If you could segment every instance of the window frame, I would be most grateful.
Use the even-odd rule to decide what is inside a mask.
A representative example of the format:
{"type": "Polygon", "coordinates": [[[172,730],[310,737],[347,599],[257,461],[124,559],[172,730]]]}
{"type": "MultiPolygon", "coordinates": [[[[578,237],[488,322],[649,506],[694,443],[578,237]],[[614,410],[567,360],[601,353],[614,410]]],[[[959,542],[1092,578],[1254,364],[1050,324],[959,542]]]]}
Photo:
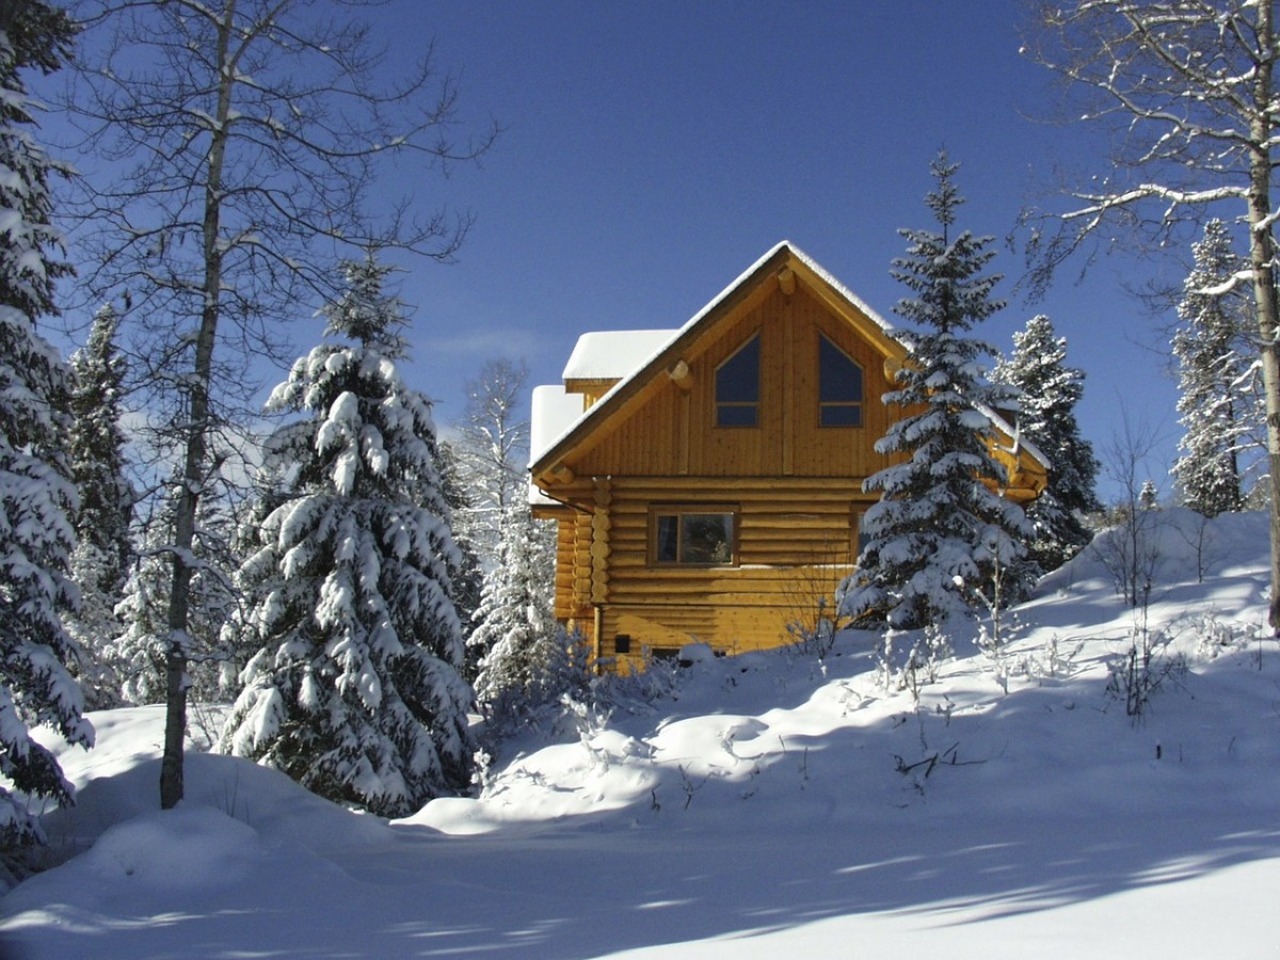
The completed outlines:
{"type": "Polygon", "coordinates": [[[850,544],[852,553],[851,564],[856,567],[858,561],[871,538],[863,529],[863,522],[867,511],[872,504],[867,502],[856,501],[851,505],[850,514],[850,544]]]}
{"type": "Polygon", "coordinates": [[[817,424],[820,429],[861,429],[864,425],[865,389],[865,371],[862,365],[833,339],[822,332],[818,330],[817,357],[817,424]],[[825,365],[823,361],[825,350],[828,346],[839,357],[847,361],[850,367],[857,371],[857,400],[826,400],[824,387],[828,386],[829,382],[824,376],[825,365]],[[835,413],[853,410],[857,422],[827,422],[826,417],[827,412],[835,413]]]}
{"type": "Polygon", "coordinates": [[[713,503],[665,503],[650,506],[648,521],[648,558],[650,566],[657,568],[706,569],[721,567],[735,567],[739,565],[739,508],[737,504],[713,503]],[[685,517],[727,517],[729,529],[728,545],[729,553],[727,559],[691,560],[682,559],[686,543],[685,517]],[[675,559],[663,559],[661,527],[664,518],[675,518],[675,559]]]}
{"type": "Polygon", "coordinates": [[[716,428],[733,429],[748,429],[759,428],[761,421],[762,372],[761,368],[762,354],[761,332],[757,330],[747,338],[723,360],[715,368],[713,382],[714,395],[713,400],[713,424],[716,428]],[[754,399],[748,400],[739,399],[727,400],[722,399],[721,377],[727,367],[742,356],[749,349],[755,349],[755,380],[753,394],[754,399]],[[731,411],[751,412],[751,422],[727,422],[721,415],[731,411]]]}

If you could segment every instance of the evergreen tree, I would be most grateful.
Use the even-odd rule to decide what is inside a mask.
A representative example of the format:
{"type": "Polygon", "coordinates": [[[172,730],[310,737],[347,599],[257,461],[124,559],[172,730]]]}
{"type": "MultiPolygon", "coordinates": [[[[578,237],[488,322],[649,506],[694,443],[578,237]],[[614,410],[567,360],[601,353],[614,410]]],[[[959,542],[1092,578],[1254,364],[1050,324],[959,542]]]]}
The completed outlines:
{"type": "Polygon", "coordinates": [[[998,361],[990,378],[1019,392],[1018,434],[1046,455],[1051,465],[1046,490],[1026,508],[1026,515],[1035,532],[1028,548],[1027,566],[1021,577],[1025,583],[1061,566],[1090,542],[1091,534],[1084,522],[1085,515],[1101,509],[1094,488],[1100,465],[1089,442],[1082,438],[1074,411],[1083,394],[1084,372],[1065,365],[1067,341],[1057,336],[1049,317],[1040,315],[1029,320],[1024,330],[1013,335],[1014,348],[1010,357],[998,361]]]}
{"type": "Polygon", "coordinates": [[[96,709],[119,704],[120,682],[105,655],[106,642],[122,633],[114,610],[122,600],[132,552],[130,526],[133,509],[133,491],[125,475],[125,437],[120,424],[125,362],[115,344],[118,317],[109,305],[96,315],[86,346],[74,354],[70,363],[72,373],[70,451],[72,477],[81,503],[75,522],[77,541],[71,560],[72,573],[81,595],[80,610],[67,618],[67,628],[80,649],[77,670],[87,703],[96,709]]]}
{"type": "Polygon", "coordinates": [[[1147,479],[1143,484],[1139,493],[1138,502],[1138,509],[1141,511],[1152,511],[1158,509],[1158,490],[1153,480],[1147,479]]]}
{"type": "Polygon", "coordinates": [[[999,277],[980,274],[993,255],[989,239],[954,230],[957,209],[962,202],[952,179],[956,168],[943,153],[930,165],[937,185],[925,200],[941,231],[901,230],[908,243],[907,256],[894,261],[894,276],[916,294],[898,303],[895,311],[916,328],[903,334],[910,352],[897,376],[897,388],[885,394],[882,401],[905,412],[876,444],[877,451],[904,459],[866,479],[864,489],[881,492],[881,499],[865,513],[863,528],[869,539],[858,560],[858,570],[842,588],[841,611],[850,617],[883,616],[890,628],[915,628],[937,623],[958,612],[968,612],[996,570],[1017,561],[1030,530],[1021,509],[994,493],[1005,481],[1005,472],[986,446],[994,428],[981,407],[998,403],[1004,392],[981,381],[980,360],[991,348],[963,334],[1004,306],[990,294],[999,277]]]}
{"type": "MultiPolygon", "coordinates": [[[[442,494],[450,509],[454,541],[460,556],[459,565],[452,575],[453,597],[463,637],[471,637],[476,627],[476,612],[480,604],[484,582],[483,564],[465,518],[474,506],[474,500],[460,475],[460,467],[454,447],[447,441],[440,441],[438,448],[442,494]]],[[[465,678],[473,683],[478,674],[482,651],[468,643],[463,670],[465,678]]]]}
{"type": "MultiPolygon", "coordinates": [[[[121,591],[122,596],[114,611],[119,630],[102,649],[102,660],[118,681],[119,695],[130,704],[164,703],[168,698],[166,658],[170,631],[168,615],[172,585],[172,548],[176,518],[173,497],[164,495],[150,501],[157,514],[138,524],[138,550],[121,591]]],[[[208,702],[224,696],[233,652],[222,642],[221,631],[239,600],[224,571],[239,566],[231,535],[232,519],[225,503],[212,496],[202,499],[197,512],[197,532],[194,540],[193,575],[189,584],[188,663],[186,678],[190,694],[198,701],[208,702]]]]}
{"type": "Polygon", "coordinates": [[[1221,220],[1207,222],[1202,240],[1194,245],[1194,265],[1184,284],[1183,298],[1177,306],[1181,325],[1173,337],[1173,352],[1179,363],[1179,414],[1184,433],[1179,445],[1184,452],[1171,470],[1188,506],[1208,517],[1243,509],[1244,499],[1239,453],[1250,433],[1261,428],[1260,402],[1251,389],[1254,350],[1245,335],[1251,320],[1250,305],[1244,291],[1233,285],[1232,280],[1246,266],[1233,250],[1229,230],[1221,220]]]}
{"type": "Polygon", "coordinates": [[[510,724],[528,712],[557,698],[565,688],[569,666],[567,638],[554,619],[550,594],[554,579],[553,561],[539,535],[527,504],[514,504],[506,510],[496,566],[487,575],[476,619],[478,624],[467,644],[482,653],[476,685],[477,699],[490,718],[500,726],[510,724]]]}
{"type": "Polygon", "coordinates": [[[435,796],[460,793],[469,787],[472,751],[467,714],[473,693],[460,675],[464,649],[449,576],[459,562],[440,481],[435,433],[428,400],[402,383],[395,362],[404,355],[399,302],[381,292],[388,271],[372,256],[346,266],[348,293],[326,310],[329,337],[344,337],[348,343],[325,342],[298,360],[268,400],[268,410],[304,415],[276,430],[267,444],[265,466],[279,502],[256,531],[257,549],[236,575],[247,597],[247,612],[228,625],[238,647],[255,651],[242,673],[243,686],[222,737],[222,749],[276,767],[322,796],[385,816],[405,816],[435,796]]]}
{"type": "Polygon", "coordinates": [[[163,703],[166,695],[165,672],[165,657],[168,628],[166,616],[171,564],[161,553],[149,550],[144,540],[143,549],[132,567],[124,585],[122,598],[113,611],[121,630],[102,648],[103,669],[116,681],[116,694],[128,704],[163,703]]]}
{"type": "Polygon", "coordinates": [[[69,269],[48,255],[59,239],[51,223],[50,173],[55,166],[31,136],[32,112],[20,71],[27,68],[56,69],[74,32],[65,14],[36,0],[6,10],[0,24],[0,220],[4,240],[0,245],[0,776],[0,849],[9,864],[24,845],[40,837],[38,825],[20,795],[70,804],[74,790],[63,776],[54,753],[31,738],[30,728],[39,724],[56,729],[67,742],[90,747],[94,730],[82,715],[82,694],[67,669],[74,647],[60,616],[74,603],[76,589],[66,573],[74,539],[72,523],[77,500],[65,451],[69,427],[67,370],[56,350],[37,333],[38,318],[54,313],[53,283],[69,269]]]}

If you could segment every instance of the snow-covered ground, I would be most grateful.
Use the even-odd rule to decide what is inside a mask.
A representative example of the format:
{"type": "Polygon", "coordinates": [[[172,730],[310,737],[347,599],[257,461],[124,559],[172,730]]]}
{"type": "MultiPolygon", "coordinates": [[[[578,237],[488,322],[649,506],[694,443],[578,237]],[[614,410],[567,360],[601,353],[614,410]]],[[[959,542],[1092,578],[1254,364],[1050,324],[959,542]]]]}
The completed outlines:
{"type": "Polygon", "coordinates": [[[1018,610],[1017,640],[1003,659],[1007,693],[992,661],[965,638],[918,698],[879,685],[867,634],[847,634],[825,662],[787,651],[696,664],[680,673],[671,698],[614,710],[611,717],[566,715],[529,729],[495,762],[479,800],[438,800],[410,819],[390,823],[340,810],[247,761],[194,752],[188,757],[186,801],[174,812],[155,812],[162,711],[151,707],[94,714],[99,746],[62,753],[62,763],[81,791],[78,807],[46,816],[52,855],[66,861],[16,888],[2,902],[0,957],[43,958],[596,958],[711,960],[812,957],[1079,958],[1280,957],[1280,649],[1264,628],[1267,548],[1264,516],[1224,517],[1204,530],[1184,511],[1165,511],[1149,624],[1172,638],[1154,663],[1171,669],[1137,721],[1108,689],[1108,664],[1123,653],[1136,622],[1095,557],[1082,557],[1044,584],[1038,598],[1018,610]]]}

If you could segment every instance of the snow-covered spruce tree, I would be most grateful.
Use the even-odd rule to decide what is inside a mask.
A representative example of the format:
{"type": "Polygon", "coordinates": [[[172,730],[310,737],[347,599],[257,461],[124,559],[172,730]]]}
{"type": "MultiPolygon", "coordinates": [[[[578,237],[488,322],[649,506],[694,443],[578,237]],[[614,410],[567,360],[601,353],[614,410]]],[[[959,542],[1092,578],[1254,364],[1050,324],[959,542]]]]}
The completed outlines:
{"type": "Polygon", "coordinates": [[[1047,456],[1051,465],[1046,489],[1025,511],[1035,532],[1028,548],[1024,578],[1030,580],[1061,566],[1091,541],[1091,534],[1083,518],[1101,509],[1094,489],[1100,466],[1091,444],[1082,437],[1074,411],[1083,394],[1084,373],[1065,364],[1067,340],[1056,335],[1050,318],[1040,314],[1029,320],[1023,331],[1013,334],[1013,354],[998,361],[991,374],[991,381],[1014,388],[1019,394],[1018,433],[1047,456]]]}
{"type": "Polygon", "coordinates": [[[381,292],[388,269],[370,257],[347,265],[348,293],[325,310],[328,334],[350,342],[325,342],[295,362],[287,379],[272,392],[267,409],[304,415],[273,432],[264,459],[280,504],[266,516],[257,535],[258,548],[236,574],[246,596],[247,612],[227,625],[239,649],[257,649],[241,674],[243,686],[222,736],[221,749],[280,769],[309,789],[330,799],[391,817],[408,814],[433,797],[460,793],[469,787],[473,747],[466,724],[473,691],[462,678],[463,642],[451,593],[450,575],[458,562],[438,473],[435,432],[427,399],[403,385],[395,364],[404,354],[399,301],[381,292]]]}
{"type": "Polygon", "coordinates": [[[112,612],[120,625],[120,631],[103,646],[102,661],[118,684],[116,694],[128,704],[163,703],[166,694],[165,671],[165,638],[168,632],[166,615],[170,564],[161,553],[151,552],[144,543],[124,584],[122,598],[112,612]]]}
{"type": "MultiPolygon", "coordinates": [[[[167,657],[172,563],[170,558],[176,521],[173,497],[160,495],[149,502],[156,514],[136,524],[137,555],[130,567],[114,615],[121,628],[102,650],[103,659],[118,679],[120,697],[133,705],[167,701],[167,657]]],[[[204,703],[225,696],[232,651],[222,642],[221,630],[240,599],[224,572],[239,565],[232,541],[232,517],[225,501],[211,496],[201,500],[197,512],[197,529],[190,562],[194,572],[189,583],[186,680],[189,695],[204,703]]],[[[179,482],[176,471],[170,483],[179,482]]]]}
{"type": "Polygon", "coordinates": [[[503,520],[496,566],[486,576],[481,603],[476,612],[477,625],[467,645],[482,652],[476,684],[477,699],[492,723],[499,727],[508,726],[533,710],[558,698],[565,689],[569,667],[568,640],[555,621],[550,593],[554,582],[554,565],[537,531],[527,503],[509,505],[503,520]]]}
{"type": "Polygon", "coordinates": [[[0,284],[0,776],[0,859],[11,868],[24,847],[42,836],[25,798],[69,804],[74,796],[53,752],[30,737],[31,726],[51,726],[69,743],[91,747],[94,731],[82,714],[82,694],[67,668],[74,646],[61,621],[61,613],[74,603],[75,589],[66,572],[74,538],[72,523],[77,501],[66,456],[68,372],[57,351],[36,332],[38,318],[54,313],[53,283],[70,269],[48,253],[60,241],[51,223],[50,173],[55,166],[31,135],[33,118],[21,71],[34,67],[49,71],[58,67],[74,30],[65,14],[37,0],[0,9],[0,284]]]}
{"type": "MultiPolygon", "coordinates": [[[[443,496],[450,509],[454,541],[460,555],[459,564],[452,577],[453,597],[463,637],[471,637],[476,625],[475,614],[481,602],[484,579],[483,564],[465,521],[468,512],[474,505],[474,499],[462,477],[457,455],[449,441],[441,440],[438,445],[440,476],[443,496]]],[[[478,674],[480,658],[483,652],[467,645],[463,673],[468,682],[473,682],[478,674]]]]}
{"type": "Polygon", "coordinates": [[[869,539],[858,560],[858,570],[841,588],[841,612],[851,618],[880,617],[894,630],[940,623],[955,613],[968,613],[996,571],[1020,559],[1031,530],[1020,507],[995,493],[1005,482],[1005,470],[991,455],[986,443],[994,428],[981,406],[999,400],[1006,392],[983,382],[980,360],[991,348],[963,335],[1004,305],[990,294],[999,277],[980,274],[993,255],[989,240],[953,228],[961,199],[952,180],[957,167],[942,152],[930,166],[937,185],[925,200],[941,231],[902,230],[909,243],[906,257],[895,260],[893,275],[916,294],[899,302],[895,311],[914,326],[903,335],[910,350],[897,377],[897,388],[885,394],[882,401],[903,411],[876,445],[877,451],[903,458],[865,480],[865,490],[881,492],[881,499],[864,514],[864,529],[869,539]]]}
{"type": "Polygon", "coordinates": [[[1159,509],[1159,497],[1158,490],[1153,480],[1147,479],[1143,484],[1140,490],[1138,500],[1138,509],[1142,511],[1151,511],[1159,509]]]}
{"type": "Polygon", "coordinates": [[[1180,397],[1177,406],[1184,431],[1179,446],[1183,453],[1171,470],[1187,506],[1208,517],[1241,510],[1244,503],[1240,454],[1252,434],[1261,434],[1261,403],[1253,382],[1257,350],[1249,343],[1247,332],[1253,316],[1246,292],[1233,284],[1234,277],[1248,265],[1233,250],[1228,226],[1216,218],[1206,223],[1202,240],[1193,245],[1194,265],[1183,285],[1183,296],[1177,308],[1180,325],[1171,343],[1179,368],[1180,397]]]}
{"type": "Polygon", "coordinates": [[[120,681],[104,652],[105,645],[123,631],[114,609],[121,602],[132,553],[130,526],[133,510],[133,490],[125,475],[125,436],[120,424],[126,363],[115,343],[119,317],[109,304],[96,314],[86,345],[71,357],[72,388],[70,401],[71,423],[69,453],[73,480],[79,496],[80,507],[75,522],[77,541],[71,560],[71,571],[82,597],[79,610],[65,619],[67,628],[79,648],[75,667],[88,706],[105,709],[120,703],[120,681]]]}
{"type": "Polygon", "coordinates": [[[433,62],[430,44],[419,45],[421,56],[388,56],[359,12],[381,6],[380,0],[344,0],[340,11],[308,0],[78,0],[75,13],[91,38],[77,57],[77,80],[65,101],[86,154],[111,157],[114,176],[79,180],[80,201],[67,206],[80,226],[76,240],[88,264],[82,286],[100,300],[129,291],[135,379],[146,390],[149,409],[163,408],[163,440],[182,464],[182,482],[168,489],[177,497],[168,616],[166,725],[159,787],[162,809],[182,800],[190,587],[200,502],[212,495],[219,443],[252,419],[249,406],[258,385],[246,372],[258,362],[285,354],[281,332],[302,303],[332,301],[341,294],[335,256],[373,243],[438,260],[449,260],[464,238],[471,219],[419,208],[416,200],[432,191],[420,189],[402,205],[375,189],[381,167],[393,162],[417,180],[483,154],[495,133],[466,137],[459,121],[459,91],[453,75],[433,62]]]}

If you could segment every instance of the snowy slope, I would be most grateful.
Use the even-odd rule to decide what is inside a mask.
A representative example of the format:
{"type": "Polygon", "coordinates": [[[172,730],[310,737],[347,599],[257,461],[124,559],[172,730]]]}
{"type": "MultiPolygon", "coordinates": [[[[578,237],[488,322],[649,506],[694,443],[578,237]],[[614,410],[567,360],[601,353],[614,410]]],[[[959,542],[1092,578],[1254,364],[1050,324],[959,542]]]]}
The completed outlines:
{"type": "Polygon", "coordinates": [[[153,812],[162,714],[151,708],[95,714],[100,746],[62,755],[82,794],[78,808],[45,818],[54,854],[71,859],[19,886],[2,901],[8,957],[293,957],[669,958],[875,957],[918,951],[949,958],[1280,957],[1280,647],[1264,630],[1267,549],[1265,516],[1230,516],[1203,527],[1184,511],[1166,511],[1155,533],[1159,558],[1147,625],[1163,639],[1155,665],[1173,668],[1136,721],[1108,689],[1108,669],[1140,621],[1117,597],[1106,568],[1090,554],[1054,575],[1017,614],[1017,638],[998,666],[965,636],[953,636],[957,654],[916,697],[879,684],[869,635],[848,633],[824,662],[789,651],[695,664],[677,676],[669,698],[615,707],[611,716],[566,713],[532,726],[496,760],[478,800],[436,800],[412,818],[390,823],[336,809],[273,773],[231,758],[192,754],[186,801],[177,812],[153,812]]]}

